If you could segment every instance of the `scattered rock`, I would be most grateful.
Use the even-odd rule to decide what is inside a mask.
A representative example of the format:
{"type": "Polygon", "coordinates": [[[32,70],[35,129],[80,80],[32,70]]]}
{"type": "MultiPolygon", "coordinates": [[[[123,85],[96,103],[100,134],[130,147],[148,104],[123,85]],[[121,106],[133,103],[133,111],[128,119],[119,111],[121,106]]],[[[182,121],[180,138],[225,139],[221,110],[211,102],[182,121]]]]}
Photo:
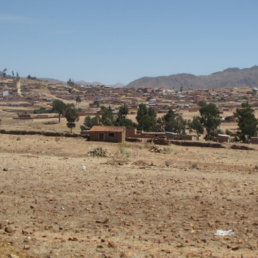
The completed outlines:
{"type": "Polygon", "coordinates": [[[69,236],[68,241],[78,241],[78,238],[74,237],[70,237],[69,236]]]}
{"type": "Polygon", "coordinates": [[[14,233],[15,231],[13,227],[9,226],[5,227],[5,232],[8,233],[14,233]]]}
{"type": "Polygon", "coordinates": [[[113,248],[115,248],[115,244],[111,241],[108,241],[108,247],[113,248]]]}
{"type": "Polygon", "coordinates": [[[159,153],[162,153],[163,151],[164,150],[160,147],[155,145],[153,146],[149,149],[151,152],[159,153]]]}
{"type": "Polygon", "coordinates": [[[107,218],[103,220],[96,220],[96,223],[103,224],[105,224],[110,220],[107,218]]]}
{"type": "Polygon", "coordinates": [[[137,161],[131,164],[134,164],[132,165],[143,166],[149,166],[151,165],[147,162],[143,160],[139,160],[137,161]]]}
{"type": "Polygon", "coordinates": [[[169,167],[173,165],[173,162],[170,160],[166,161],[165,160],[165,164],[168,168],[169,167]]]}

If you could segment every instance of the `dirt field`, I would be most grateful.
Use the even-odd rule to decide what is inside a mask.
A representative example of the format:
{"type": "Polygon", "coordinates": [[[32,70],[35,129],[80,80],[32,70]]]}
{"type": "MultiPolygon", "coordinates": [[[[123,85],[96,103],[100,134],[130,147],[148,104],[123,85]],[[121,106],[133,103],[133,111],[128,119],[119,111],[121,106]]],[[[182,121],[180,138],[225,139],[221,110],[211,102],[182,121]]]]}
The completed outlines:
{"type": "Polygon", "coordinates": [[[165,147],[160,146],[162,153],[150,152],[151,145],[137,144],[117,144],[90,142],[80,139],[33,136],[0,135],[0,257],[178,257],[258,257],[257,231],[258,221],[257,197],[258,189],[258,150],[251,151],[173,146],[165,147]],[[107,153],[108,157],[94,157],[88,153],[101,146],[107,153]],[[216,230],[232,230],[234,234],[230,237],[215,236],[216,230]],[[86,165],[86,171],[81,168],[86,165]]]}

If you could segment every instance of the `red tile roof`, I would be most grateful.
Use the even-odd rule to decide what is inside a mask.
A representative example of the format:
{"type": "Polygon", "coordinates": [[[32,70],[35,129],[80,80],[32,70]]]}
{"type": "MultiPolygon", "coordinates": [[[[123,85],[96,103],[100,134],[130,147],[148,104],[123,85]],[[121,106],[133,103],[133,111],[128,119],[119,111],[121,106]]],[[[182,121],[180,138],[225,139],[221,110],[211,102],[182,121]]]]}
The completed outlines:
{"type": "Polygon", "coordinates": [[[90,130],[91,132],[95,131],[93,132],[121,132],[125,131],[125,127],[111,126],[93,126],[90,130]]]}

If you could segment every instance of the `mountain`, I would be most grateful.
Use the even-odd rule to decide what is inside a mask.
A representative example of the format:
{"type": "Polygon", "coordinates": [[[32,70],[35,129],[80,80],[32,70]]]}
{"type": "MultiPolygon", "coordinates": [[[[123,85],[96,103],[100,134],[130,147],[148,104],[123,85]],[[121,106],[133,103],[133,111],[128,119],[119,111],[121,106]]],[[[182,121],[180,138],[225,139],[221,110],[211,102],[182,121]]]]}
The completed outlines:
{"type": "Polygon", "coordinates": [[[121,83],[117,83],[112,85],[107,85],[108,87],[117,88],[123,88],[125,85],[121,83]]]}
{"type": "Polygon", "coordinates": [[[252,66],[254,67],[241,69],[237,68],[229,68],[223,71],[218,72],[207,75],[196,76],[191,74],[182,73],[168,76],[150,77],[144,77],[131,82],[125,87],[130,88],[138,88],[143,87],[160,88],[179,89],[182,87],[185,89],[210,88],[238,87],[242,87],[246,86],[257,87],[258,85],[258,66],[252,66]]]}
{"type": "Polygon", "coordinates": [[[59,83],[65,83],[62,81],[57,79],[51,78],[38,78],[39,80],[46,81],[50,83],[54,83],[52,84],[59,83]]]}
{"type": "Polygon", "coordinates": [[[87,85],[85,86],[92,85],[90,86],[104,85],[103,83],[95,81],[91,82],[87,82],[83,80],[79,80],[81,81],[77,81],[74,83],[81,85],[87,85]]]}

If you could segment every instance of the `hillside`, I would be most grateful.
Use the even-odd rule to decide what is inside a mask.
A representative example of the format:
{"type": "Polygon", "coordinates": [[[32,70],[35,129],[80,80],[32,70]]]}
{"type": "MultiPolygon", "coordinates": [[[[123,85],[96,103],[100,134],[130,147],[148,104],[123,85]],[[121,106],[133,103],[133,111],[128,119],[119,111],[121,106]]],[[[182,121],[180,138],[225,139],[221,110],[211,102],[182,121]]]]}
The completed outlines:
{"type": "Polygon", "coordinates": [[[144,77],[136,80],[130,83],[125,87],[130,88],[149,87],[154,88],[161,88],[180,89],[182,86],[184,89],[213,88],[236,87],[243,87],[248,86],[254,87],[258,86],[258,66],[254,66],[250,68],[241,69],[237,68],[230,68],[220,72],[213,73],[209,75],[203,76],[197,76],[190,74],[185,74],[185,73],[167,76],[151,77],[144,77]]]}

